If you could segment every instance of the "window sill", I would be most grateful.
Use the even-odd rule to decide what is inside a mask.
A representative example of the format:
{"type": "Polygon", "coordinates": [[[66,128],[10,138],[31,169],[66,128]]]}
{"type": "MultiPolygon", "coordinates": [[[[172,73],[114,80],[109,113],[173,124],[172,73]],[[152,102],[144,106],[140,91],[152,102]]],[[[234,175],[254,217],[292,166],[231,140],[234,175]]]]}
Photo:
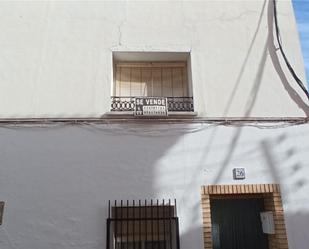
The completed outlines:
{"type": "Polygon", "coordinates": [[[124,118],[128,118],[133,119],[131,118],[138,119],[148,118],[155,119],[160,119],[179,118],[190,118],[195,117],[199,114],[196,112],[170,112],[169,111],[168,116],[134,116],[134,112],[132,111],[109,111],[111,112],[106,112],[103,117],[117,118],[120,117],[124,118]]]}

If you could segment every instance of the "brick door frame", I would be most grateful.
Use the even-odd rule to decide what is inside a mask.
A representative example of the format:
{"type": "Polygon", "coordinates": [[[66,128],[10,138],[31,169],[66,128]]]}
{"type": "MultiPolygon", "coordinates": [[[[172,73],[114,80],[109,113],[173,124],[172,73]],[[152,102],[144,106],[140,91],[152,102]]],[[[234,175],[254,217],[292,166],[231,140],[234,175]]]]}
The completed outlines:
{"type": "Polygon", "coordinates": [[[204,249],[213,249],[212,238],[211,209],[210,202],[211,198],[231,198],[235,197],[239,198],[262,197],[264,201],[265,211],[271,211],[273,212],[275,227],[275,234],[268,234],[269,249],[288,249],[288,243],[285,225],[283,208],[281,196],[280,188],[279,184],[248,184],[244,185],[212,185],[202,186],[201,191],[202,198],[201,199],[203,222],[204,249]]]}

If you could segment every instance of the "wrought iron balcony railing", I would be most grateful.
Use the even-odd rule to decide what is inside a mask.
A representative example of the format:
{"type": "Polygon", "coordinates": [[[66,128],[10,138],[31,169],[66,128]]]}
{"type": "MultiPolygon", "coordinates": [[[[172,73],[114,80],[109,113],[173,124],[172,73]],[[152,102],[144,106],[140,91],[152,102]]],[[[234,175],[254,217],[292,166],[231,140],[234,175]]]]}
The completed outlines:
{"type": "MultiPolygon", "coordinates": [[[[193,99],[193,97],[167,97],[167,101],[168,109],[169,112],[194,112],[193,99]]],[[[111,99],[111,111],[124,112],[128,112],[132,111],[132,113],[135,109],[135,98],[139,97],[138,96],[134,97],[126,97],[112,96],[111,99]]]]}

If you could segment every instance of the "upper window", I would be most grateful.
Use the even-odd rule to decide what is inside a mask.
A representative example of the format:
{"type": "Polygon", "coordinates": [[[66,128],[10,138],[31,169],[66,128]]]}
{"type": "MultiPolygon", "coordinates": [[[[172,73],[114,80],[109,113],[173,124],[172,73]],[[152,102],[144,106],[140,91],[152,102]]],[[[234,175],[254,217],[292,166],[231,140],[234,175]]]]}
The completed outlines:
{"type": "MultiPolygon", "coordinates": [[[[167,112],[193,112],[193,101],[191,85],[189,53],[151,53],[138,52],[134,53],[119,53],[114,55],[114,74],[112,100],[111,110],[121,112],[136,111],[136,102],[141,103],[141,100],[149,98],[161,98],[166,105],[167,112]]],[[[148,107],[147,111],[151,110],[148,107]]]]}
{"type": "Polygon", "coordinates": [[[160,205],[158,199],[156,203],[152,201],[149,203],[134,202],[129,204],[129,202],[116,202],[114,206],[109,206],[109,217],[107,221],[107,248],[110,249],[179,249],[179,236],[178,219],[176,216],[176,206],[171,204],[170,202],[161,204],[160,205]]]}
{"type": "Polygon", "coordinates": [[[187,62],[141,62],[139,63],[122,62],[116,63],[115,94],[117,96],[129,97],[136,96],[161,97],[188,97],[187,62]]]}

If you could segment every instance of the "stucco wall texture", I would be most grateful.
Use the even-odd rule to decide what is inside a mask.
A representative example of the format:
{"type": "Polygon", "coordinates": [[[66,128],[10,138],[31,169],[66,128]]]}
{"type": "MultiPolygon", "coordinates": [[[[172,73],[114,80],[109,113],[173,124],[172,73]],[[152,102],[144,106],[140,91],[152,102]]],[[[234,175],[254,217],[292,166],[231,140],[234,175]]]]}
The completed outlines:
{"type": "MultiPolygon", "coordinates": [[[[252,184],[275,183],[281,184],[290,249],[307,249],[309,242],[307,234],[309,220],[308,147],[309,125],[286,127],[288,123],[249,123],[245,125],[225,126],[218,123],[174,124],[145,123],[97,124],[84,122],[76,125],[66,123],[29,125],[0,124],[0,200],[5,202],[3,223],[0,227],[0,249],[7,249],[101,249],[105,248],[106,221],[108,200],[132,200],[158,198],[177,199],[180,228],[181,249],[203,249],[202,215],[200,190],[202,185],[217,184],[252,184]],[[244,181],[233,181],[232,169],[236,167],[245,167],[247,175],[244,181]]],[[[309,115],[305,97],[289,74],[274,42],[273,9],[272,1],[204,1],[0,1],[0,118],[99,118],[109,111],[113,80],[113,52],[190,52],[191,73],[195,110],[199,117],[258,117],[262,118],[305,117],[309,115]]],[[[304,79],[304,69],[292,6],[289,1],[278,1],[278,14],[282,40],[288,56],[298,75],[304,79]]]]}
{"type": "MultiPolygon", "coordinates": [[[[0,1],[0,118],[66,117],[70,118],[91,117],[100,117],[109,111],[113,80],[112,51],[131,51],[190,52],[195,109],[200,117],[300,117],[308,115],[305,97],[289,74],[273,39],[274,29],[273,22],[272,1],[265,0],[253,1],[204,1],[0,1]]],[[[291,1],[278,1],[278,15],[283,43],[290,61],[300,78],[304,78],[304,68],[291,1]]]]}
{"type": "Polygon", "coordinates": [[[6,202],[4,212],[3,223],[0,227],[0,249],[7,249],[53,249],[57,248],[92,249],[105,249],[106,237],[106,219],[108,215],[108,200],[133,200],[157,198],[161,199],[176,198],[180,228],[180,243],[182,249],[203,249],[203,239],[201,197],[201,186],[217,184],[252,184],[275,183],[281,184],[288,237],[290,249],[307,249],[309,241],[307,230],[309,221],[308,142],[309,126],[305,125],[281,128],[277,124],[266,127],[229,127],[203,124],[155,125],[90,125],[68,126],[63,125],[30,127],[15,127],[0,128],[0,199],[6,202]],[[232,169],[236,167],[246,167],[246,179],[241,181],[233,180],[232,169]]]}

